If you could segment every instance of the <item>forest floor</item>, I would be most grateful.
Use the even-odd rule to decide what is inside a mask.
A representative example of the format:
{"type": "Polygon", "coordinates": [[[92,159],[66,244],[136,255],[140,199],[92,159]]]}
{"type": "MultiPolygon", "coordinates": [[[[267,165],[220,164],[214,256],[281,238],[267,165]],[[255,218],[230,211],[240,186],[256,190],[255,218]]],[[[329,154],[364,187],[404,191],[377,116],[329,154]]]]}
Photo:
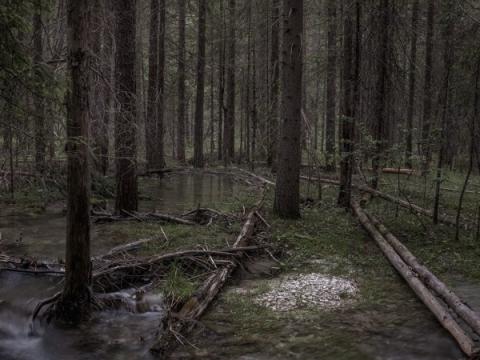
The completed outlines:
{"type": "MultiPolygon", "coordinates": [[[[286,279],[296,274],[318,274],[352,281],[359,290],[345,305],[333,309],[325,306],[301,306],[293,310],[280,312],[268,308],[256,301],[277,286],[278,282],[263,278],[238,279],[231,289],[222,294],[218,302],[203,320],[203,326],[192,341],[197,348],[186,346],[178,357],[233,358],[247,354],[256,359],[317,359],[320,353],[322,359],[458,359],[462,356],[455,344],[408,287],[354,218],[344,210],[336,207],[336,187],[324,185],[322,199],[303,207],[301,221],[286,221],[278,219],[269,210],[266,216],[272,226],[272,243],[283,250],[281,271],[274,276],[286,279]]],[[[429,218],[419,217],[380,199],[372,199],[366,208],[378,216],[391,231],[428,267],[467,300],[478,308],[480,304],[480,286],[476,285],[480,279],[480,248],[474,238],[475,232],[461,231],[461,241],[455,241],[455,229],[444,225],[434,226],[429,218]]],[[[403,191],[412,199],[423,199],[423,188],[420,178],[410,178],[403,191]]],[[[442,207],[452,215],[457,206],[458,192],[444,192],[442,207]]],[[[470,219],[474,219],[479,195],[467,194],[464,213],[470,219]]],[[[383,179],[382,190],[394,195],[398,176],[387,175],[383,179]]],[[[303,198],[316,198],[316,186],[302,183],[303,198]]],[[[451,177],[454,186],[460,188],[460,178],[451,177]]],[[[264,207],[271,209],[272,192],[264,207]]],[[[427,203],[432,192],[427,188],[427,203]]]]}
{"type": "MultiPolygon", "coordinates": [[[[336,207],[337,187],[323,185],[322,200],[317,199],[317,185],[302,181],[302,219],[298,221],[287,221],[277,218],[272,212],[273,189],[267,189],[263,214],[272,227],[269,241],[274,247],[277,261],[259,260],[258,271],[241,271],[232,279],[197,327],[192,337],[174,354],[174,358],[237,359],[318,359],[320,353],[322,359],[460,359],[461,352],[427,309],[419,301],[350,213],[336,207]],[[286,311],[279,311],[264,301],[270,291],[277,289],[292,279],[312,276],[322,279],[344,281],[353,286],[356,291],[338,294],[341,300],[335,307],[301,302],[286,311]]],[[[455,240],[455,229],[444,225],[433,225],[430,218],[420,217],[380,199],[372,199],[367,206],[422,262],[476,308],[480,310],[480,286],[476,285],[480,279],[480,248],[475,240],[475,231],[462,230],[459,242],[455,240]]],[[[239,232],[240,222],[226,226],[220,223],[194,228],[182,225],[135,222],[102,225],[101,236],[128,242],[155,236],[163,230],[169,239],[143,249],[143,254],[160,253],[203,246],[212,249],[224,248],[239,232]]],[[[411,176],[384,175],[380,188],[389,194],[398,195],[398,180],[401,185],[400,197],[407,197],[420,206],[431,203],[433,188],[419,177],[411,176]]],[[[235,187],[235,196],[205,205],[225,213],[241,214],[256,203],[262,190],[251,186],[235,187]]],[[[184,300],[193,293],[199,284],[199,280],[178,267],[173,266],[161,291],[184,300]]],[[[45,193],[31,190],[16,194],[16,205],[8,205],[10,211],[36,213],[44,209],[45,193]]],[[[475,224],[480,188],[480,178],[474,177],[465,198],[463,215],[475,224]]],[[[459,193],[455,191],[442,191],[442,210],[455,216],[459,193]]],[[[450,173],[444,185],[452,190],[461,188],[463,179],[450,173]]],[[[148,181],[140,180],[141,194],[145,199],[149,199],[148,181]]],[[[256,171],[271,179],[267,170],[260,169],[256,171]]],[[[50,195],[51,201],[61,199],[61,194],[50,195]]]]}

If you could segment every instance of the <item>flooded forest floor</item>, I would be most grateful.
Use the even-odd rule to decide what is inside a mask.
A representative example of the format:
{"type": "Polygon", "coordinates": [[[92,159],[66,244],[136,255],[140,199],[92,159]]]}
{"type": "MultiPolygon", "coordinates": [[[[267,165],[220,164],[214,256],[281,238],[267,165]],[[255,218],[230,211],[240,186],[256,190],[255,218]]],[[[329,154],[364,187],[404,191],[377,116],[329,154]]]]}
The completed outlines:
{"type": "MultiPolygon", "coordinates": [[[[262,240],[272,246],[270,254],[252,258],[236,272],[187,340],[173,354],[172,358],[237,359],[462,359],[462,354],[456,344],[404,282],[352,215],[336,206],[337,187],[323,185],[320,200],[317,184],[302,182],[302,219],[298,221],[280,220],[271,212],[274,191],[237,175],[223,174],[221,169],[207,172],[174,172],[162,177],[140,178],[141,211],[180,214],[198,207],[211,208],[239,219],[265,194],[262,214],[271,227],[262,240]]],[[[55,332],[56,336],[69,340],[59,349],[49,343],[45,336],[32,342],[26,334],[27,315],[37,301],[52,294],[61,284],[61,280],[48,278],[37,281],[37,277],[0,272],[0,358],[22,359],[87,359],[94,354],[98,359],[148,358],[148,337],[159,325],[159,315],[152,311],[134,315],[119,312],[102,314],[88,328],[92,333],[90,338],[77,332],[55,332]]],[[[444,225],[433,225],[430,218],[415,215],[393,204],[375,198],[368,202],[367,209],[377,216],[420,260],[476,310],[480,310],[480,248],[475,239],[475,231],[461,230],[459,242],[455,240],[455,229],[444,225]]],[[[54,259],[63,257],[65,228],[64,205],[61,194],[53,195],[40,188],[26,188],[15,196],[14,204],[6,197],[1,199],[0,228],[1,236],[0,251],[12,255],[54,259]]],[[[93,226],[92,255],[102,254],[115,246],[146,238],[159,237],[158,241],[142,249],[141,255],[156,254],[189,249],[223,249],[233,242],[241,228],[241,221],[213,222],[208,226],[192,226],[146,222],[127,222],[100,224],[93,226]]],[[[416,204],[426,207],[432,203],[433,188],[414,176],[384,175],[381,191],[411,199],[416,204]]],[[[156,291],[165,299],[185,299],[192,295],[201,279],[173,263],[156,291]]],[[[442,211],[455,216],[459,193],[453,190],[461,188],[462,179],[451,174],[447,179],[449,190],[442,192],[442,211]]],[[[465,198],[463,216],[475,222],[480,189],[479,177],[473,179],[465,198]]],[[[97,185],[93,204],[111,207],[112,184],[107,181],[97,185]]],[[[256,173],[274,179],[266,170],[257,169],[256,173]]]]}

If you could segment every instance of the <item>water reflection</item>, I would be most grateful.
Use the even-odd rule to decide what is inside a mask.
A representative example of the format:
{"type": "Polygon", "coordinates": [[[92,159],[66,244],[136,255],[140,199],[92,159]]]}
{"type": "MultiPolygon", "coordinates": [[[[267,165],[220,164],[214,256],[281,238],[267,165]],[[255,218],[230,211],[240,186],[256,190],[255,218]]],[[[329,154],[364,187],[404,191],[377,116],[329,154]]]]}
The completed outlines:
{"type": "MultiPolygon", "coordinates": [[[[231,202],[236,193],[241,185],[237,183],[230,177],[220,175],[197,173],[192,174],[176,174],[163,178],[150,178],[141,180],[141,194],[146,200],[140,200],[140,211],[149,212],[156,211],[170,213],[181,213],[199,206],[216,208],[220,204],[231,202]]],[[[21,256],[26,255],[42,258],[46,257],[55,259],[64,258],[66,225],[65,215],[61,205],[49,209],[43,214],[0,214],[0,231],[4,250],[13,255],[21,256]]],[[[98,255],[121,243],[132,239],[106,237],[95,225],[92,231],[92,254],[98,255]]]]}
{"type": "Polygon", "coordinates": [[[176,174],[162,178],[147,178],[142,180],[141,185],[144,195],[150,199],[140,203],[141,212],[155,211],[180,213],[195,208],[200,205],[202,207],[218,207],[218,204],[222,204],[232,202],[241,185],[233,180],[231,177],[212,174],[198,173],[191,173],[187,174],[176,174]]]}

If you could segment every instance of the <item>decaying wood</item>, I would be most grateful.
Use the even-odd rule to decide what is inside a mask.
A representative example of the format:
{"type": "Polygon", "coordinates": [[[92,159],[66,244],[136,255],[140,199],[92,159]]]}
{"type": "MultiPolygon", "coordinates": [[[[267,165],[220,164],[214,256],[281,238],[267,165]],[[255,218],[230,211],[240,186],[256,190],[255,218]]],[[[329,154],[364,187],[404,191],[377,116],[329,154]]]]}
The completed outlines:
{"type": "Polygon", "coordinates": [[[237,170],[259,181],[263,184],[266,184],[271,186],[275,186],[275,182],[272,181],[261,176],[243,169],[242,168],[234,167],[233,169],[237,170]]]}
{"type": "Polygon", "coordinates": [[[95,223],[130,221],[160,221],[184,225],[196,225],[196,223],[192,221],[177,216],[166,214],[156,213],[138,213],[136,212],[129,215],[131,216],[104,215],[102,215],[92,218],[95,223]]]}
{"type": "MultiPolygon", "coordinates": [[[[390,168],[386,167],[382,169],[382,173],[389,174],[409,175],[419,176],[420,174],[421,173],[413,169],[403,168],[390,168]]],[[[371,168],[366,169],[369,171],[373,171],[373,169],[371,168]]]]}
{"type": "Polygon", "coordinates": [[[149,169],[142,173],[138,174],[138,176],[141,176],[146,177],[154,175],[163,175],[169,173],[185,171],[185,168],[179,168],[174,168],[154,169],[149,169]]]}
{"type": "MultiPolygon", "coordinates": [[[[368,186],[364,185],[360,185],[352,184],[352,187],[360,191],[368,193],[372,195],[391,202],[411,211],[417,214],[429,217],[433,217],[433,213],[431,210],[425,209],[415,204],[408,201],[397,198],[393,196],[374,189],[368,186]]],[[[311,181],[319,181],[326,184],[336,185],[337,186],[339,185],[339,181],[331,179],[319,178],[309,178],[304,176],[300,176],[302,180],[311,181]]],[[[439,222],[451,226],[456,226],[456,221],[452,218],[446,215],[439,215],[439,222]]],[[[464,224],[464,228],[469,228],[469,224],[464,224]]]]}
{"type": "MultiPolygon", "coordinates": [[[[417,214],[429,217],[433,217],[433,211],[425,209],[408,201],[397,198],[393,196],[374,189],[368,186],[352,184],[352,188],[362,191],[396,204],[417,214]]],[[[317,178],[304,176],[300,176],[301,180],[316,182],[338,186],[341,184],[338,180],[326,178],[317,178]]],[[[275,182],[269,180],[240,168],[237,169],[255,178],[264,184],[271,186],[275,186],[275,182]]],[[[456,221],[452,218],[446,215],[440,215],[438,220],[442,223],[451,226],[456,226],[456,221]]],[[[470,224],[464,224],[464,228],[470,228],[470,224]]]]}
{"type": "Polygon", "coordinates": [[[449,312],[447,308],[442,304],[420,279],[415,272],[410,269],[410,268],[371,222],[368,217],[358,203],[353,200],[351,205],[354,212],[362,225],[365,229],[377,243],[380,248],[389,261],[405,280],[419,298],[430,310],[441,324],[455,339],[464,353],[471,358],[475,358],[480,355],[480,351],[476,346],[475,342],[457,322],[449,312]]]}
{"type": "Polygon", "coordinates": [[[0,254],[0,271],[6,271],[19,272],[43,275],[52,275],[63,274],[65,265],[61,263],[57,262],[45,261],[29,257],[19,257],[11,256],[4,254],[0,254]]]}
{"type": "Polygon", "coordinates": [[[408,248],[399,241],[379,220],[367,212],[364,211],[371,222],[400,256],[419,276],[426,285],[437,293],[476,333],[480,335],[480,315],[474,311],[467,305],[451,290],[439,279],[424,266],[418,260],[408,249],[408,248]]]}
{"type": "MultiPolygon", "coordinates": [[[[151,349],[151,352],[162,357],[167,356],[175,347],[180,336],[184,336],[193,329],[195,321],[203,314],[210,304],[220,291],[234,269],[238,266],[237,262],[232,261],[220,267],[210,275],[204,283],[190,299],[186,301],[176,314],[170,314],[166,331],[162,330],[155,344],[151,349]]],[[[256,209],[250,212],[232,248],[237,249],[243,248],[247,245],[249,240],[253,235],[258,218],[256,217],[256,209]]]]}

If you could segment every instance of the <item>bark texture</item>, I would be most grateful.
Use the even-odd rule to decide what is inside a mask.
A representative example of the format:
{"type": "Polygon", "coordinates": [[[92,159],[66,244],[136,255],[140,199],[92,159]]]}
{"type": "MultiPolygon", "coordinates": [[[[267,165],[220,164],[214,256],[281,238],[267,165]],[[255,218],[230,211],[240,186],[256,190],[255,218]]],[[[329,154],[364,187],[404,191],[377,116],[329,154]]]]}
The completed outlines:
{"type": "MultiPolygon", "coordinates": [[[[337,64],[336,47],[337,38],[336,33],[337,24],[336,13],[336,0],[328,0],[327,4],[328,20],[327,51],[327,71],[326,116],[325,133],[326,131],[326,167],[329,172],[335,170],[335,163],[336,115],[336,68],[337,64]]],[[[347,39],[343,40],[346,42],[347,39]]]]}
{"type": "Polygon", "coordinates": [[[43,80],[42,73],[43,51],[43,40],[42,13],[42,0],[35,0],[34,5],[33,28],[33,70],[35,86],[35,93],[33,97],[35,110],[34,117],[34,129],[35,151],[35,162],[36,170],[41,173],[45,170],[46,139],[45,118],[45,109],[43,95],[43,80]]]}
{"type": "Polygon", "coordinates": [[[411,30],[412,36],[410,47],[409,81],[409,93],[407,115],[406,143],[405,166],[408,168],[412,168],[413,144],[413,122],[415,102],[416,78],[416,66],[417,44],[418,18],[419,6],[419,0],[414,0],[412,10],[411,30]]]}
{"type": "Polygon", "coordinates": [[[178,0],[178,17],[179,15],[178,26],[179,37],[178,44],[178,59],[177,72],[178,90],[177,129],[177,160],[183,163],[185,162],[185,113],[186,109],[185,90],[185,83],[186,79],[185,70],[185,37],[186,15],[186,0],[178,0]]]}
{"type": "Polygon", "coordinates": [[[302,42],[303,20],[303,0],[284,0],[283,5],[284,17],[282,53],[282,78],[281,125],[278,154],[278,166],[277,185],[275,191],[274,211],[280,216],[286,218],[300,218],[299,201],[299,182],[301,158],[301,118],[302,96],[302,65],[303,59],[302,42]]]}
{"type": "Polygon", "coordinates": [[[194,146],[194,167],[199,168],[203,167],[204,163],[203,147],[204,119],[204,98],[205,76],[205,63],[206,41],[206,0],[199,0],[198,40],[197,65],[197,85],[195,117],[194,146]]]}
{"type": "Polygon", "coordinates": [[[67,219],[66,250],[66,267],[64,288],[61,296],[55,307],[57,318],[66,322],[77,323],[88,318],[90,313],[90,294],[91,272],[90,249],[90,220],[89,215],[90,209],[89,194],[90,190],[89,163],[89,95],[91,82],[89,78],[91,57],[89,50],[89,36],[92,2],[88,0],[68,0],[68,45],[69,49],[68,64],[71,81],[68,103],[67,143],[66,147],[67,155],[67,219]]]}
{"type": "Polygon", "coordinates": [[[135,73],[135,19],[136,7],[134,2],[127,0],[115,0],[116,29],[115,33],[116,43],[115,66],[115,85],[117,104],[115,118],[115,146],[116,168],[116,195],[115,212],[120,215],[123,211],[136,211],[138,206],[136,167],[136,101],[135,96],[136,92],[135,73]]]}
{"type": "Polygon", "coordinates": [[[350,205],[354,157],[353,153],[354,147],[354,134],[355,126],[354,103],[354,89],[355,77],[353,53],[354,46],[353,39],[353,6],[345,10],[344,17],[344,33],[343,78],[343,103],[342,107],[343,113],[341,129],[341,156],[340,189],[337,203],[347,209],[350,205]]]}

